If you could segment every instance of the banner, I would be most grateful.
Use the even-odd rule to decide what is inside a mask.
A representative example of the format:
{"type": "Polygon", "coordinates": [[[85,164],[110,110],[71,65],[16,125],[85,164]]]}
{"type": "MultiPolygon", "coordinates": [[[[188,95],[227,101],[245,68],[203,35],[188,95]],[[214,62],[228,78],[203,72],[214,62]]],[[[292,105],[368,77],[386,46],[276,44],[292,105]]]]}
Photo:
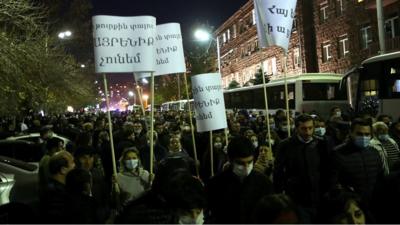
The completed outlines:
{"type": "Polygon", "coordinates": [[[289,43],[292,31],[293,21],[295,14],[297,0],[254,0],[254,5],[256,21],[259,44],[259,46],[263,48],[275,45],[282,47],[286,52],[288,49],[289,43]]]}
{"type": "Polygon", "coordinates": [[[192,76],[191,80],[192,82],[192,90],[194,102],[195,111],[196,115],[197,131],[200,132],[209,131],[227,128],[227,124],[226,117],[224,100],[222,83],[221,82],[221,75],[218,73],[206,73],[208,74],[203,74],[192,76]]]}
{"type": "Polygon", "coordinates": [[[92,17],[93,23],[94,51],[95,57],[95,69],[96,73],[106,73],[111,72],[115,73],[126,72],[151,72],[155,71],[155,64],[154,60],[156,55],[156,50],[155,46],[156,40],[156,18],[151,16],[126,17],[108,16],[104,16],[96,16],[92,17]]]}

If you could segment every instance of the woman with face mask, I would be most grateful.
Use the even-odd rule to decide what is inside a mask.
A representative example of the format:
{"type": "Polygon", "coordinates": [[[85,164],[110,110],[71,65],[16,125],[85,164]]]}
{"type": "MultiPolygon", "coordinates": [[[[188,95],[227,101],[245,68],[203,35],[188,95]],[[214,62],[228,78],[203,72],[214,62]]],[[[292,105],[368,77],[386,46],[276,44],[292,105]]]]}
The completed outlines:
{"type": "Polygon", "coordinates": [[[120,171],[117,175],[116,180],[119,186],[122,193],[128,195],[123,199],[127,199],[124,201],[128,201],[136,199],[146,192],[150,188],[152,179],[148,171],[143,169],[140,163],[138,150],[134,147],[131,147],[124,150],[120,159],[120,171]]]}
{"type": "Polygon", "coordinates": [[[268,144],[264,142],[265,143],[261,143],[259,147],[257,148],[258,152],[258,156],[254,165],[254,170],[266,175],[272,182],[272,175],[274,163],[274,159],[273,154],[271,149],[269,149],[268,144]]]}
{"type": "MultiPolygon", "coordinates": [[[[223,166],[228,160],[226,153],[225,141],[222,136],[221,134],[216,134],[214,135],[213,136],[213,165],[214,175],[222,171],[223,166]]],[[[202,178],[204,181],[208,180],[211,176],[211,162],[210,160],[211,156],[210,154],[211,150],[209,145],[203,155],[202,160],[203,163],[201,169],[201,174],[202,178]]]]}

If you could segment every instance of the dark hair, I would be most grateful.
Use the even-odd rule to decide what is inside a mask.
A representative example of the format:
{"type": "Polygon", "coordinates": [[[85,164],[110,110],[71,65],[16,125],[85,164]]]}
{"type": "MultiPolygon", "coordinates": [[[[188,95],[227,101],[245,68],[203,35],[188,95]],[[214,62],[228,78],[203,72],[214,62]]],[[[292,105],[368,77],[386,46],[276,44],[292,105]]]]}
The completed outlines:
{"type": "Polygon", "coordinates": [[[331,115],[336,109],[342,110],[341,109],[339,106],[335,106],[331,108],[330,111],[331,115]]]}
{"type": "Polygon", "coordinates": [[[277,223],[277,220],[283,220],[282,222],[288,223],[288,221],[292,223],[296,221],[289,221],[288,219],[298,219],[297,213],[297,209],[295,205],[287,195],[283,194],[275,194],[269,195],[262,197],[255,206],[252,217],[253,223],[258,224],[272,224],[277,223]],[[287,218],[285,221],[285,216],[291,216],[287,218]]]}
{"type": "Polygon", "coordinates": [[[51,157],[49,161],[49,171],[51,175],[54,175],[60,172],[63,167],[68,167],[68,161],[65,156],[60,155],[59,156],[51,157]]]}
{"type": "Polygon", "coordinates": [[[229,141],[227,152],[228,156],[232,161],[232,159],[248,157],[254,154],[254,148],[250,140],[244,137],[241,136],[233,138],[230,142],[229,141]]]}
{"type": "Polygon", "coordinates": [[[314,122],[313,118],[310,115],[306,114],[302,114],[300,115],[297,117],[296,117],[295,122],[295,126],[296,128],[301,124],[299,123],[304,123],[308,121],[312,121],[314,122]]]}
{"type": "Polygon", "coordinates": [[[336,188],[331,190],[323,196],[319,209],[317,218],[319,223],[338,223],[337,217],[345,213],[346,209],[348,205],[349,201],[354,201],[361,210],[363,210],[366,220],[372,218],[368,218],[369,212],[361,200],[360,196],[355,193],[345,189],[341,188],[336,188]]]}
{"type": "Polygon", "coordinates": [[[86,191],[86,185],[91,183],[91,177],[89,173],[89,172],[84,169],[77,168],[72,170],[67,174],[66,179],[66,183],[65,185],[67,192],[75,194],[80,194],[86,191]]]}
{"type": "Polygon", "coordinates": [[[92,135],[90,132],[83,132],[78,135],[77,135],[75,143],[76,143],[76,146],[89,146],[90,142],[93,140],[92,135]]]}
{"type": "Polygon", "coordinates": [[[53,149],[54,148],[58,148],[60,144],[60,142],[64,142],[60,139],[56,138],[50,138],[49,140],[48,138],[46,145],[46,149],[49,151],[53,149]]]}
{"type": "Polygon", "coordinates": [[[95,154],[96,152],[95,148],[94,148],[90,146],[81,146],[77,147],[77,148],[74,153],[74,157],[77,158],[78,158],[83,155],[91,155],[91,156],[95,154]]]}
{"type": "Polygon", "coordinates": [[[370,121],[359,118],[357,118],[353,120],[351,124],[351,132],[353,132],[357,125],[360,126],[366,126],[370,127],[371,131],[372,129],[372,125],[370,121]]]}
{"type": "Polygon", "coordinates": [[[133,147],[128,147],[123,149],[123,151],[121,155],[121,160],[126,157],[126,155],[130,152],[131,152],[135,153],[139,158],[140,154],[139,156],[139,151],[136,147],[132,146],[133,147]]]}
{"type": "Polygon", "coordinates": [[[170,178],[165,185],[164,196],[169,206],[176,209],[189,210],[197,208],[204,208],[206,205],[206,198],[204,188],[200,181],[194,177],[187,171],[178,170],[171,174],[170,173],[170,178]]]}
{"type": "Polygon", "coordinates": [[[377,117],[377,121],[383,121],[383,118],[388,117],[391,121],[392,119],[392,117],[388,115],[384,114],[382,114],[377,117]]]}

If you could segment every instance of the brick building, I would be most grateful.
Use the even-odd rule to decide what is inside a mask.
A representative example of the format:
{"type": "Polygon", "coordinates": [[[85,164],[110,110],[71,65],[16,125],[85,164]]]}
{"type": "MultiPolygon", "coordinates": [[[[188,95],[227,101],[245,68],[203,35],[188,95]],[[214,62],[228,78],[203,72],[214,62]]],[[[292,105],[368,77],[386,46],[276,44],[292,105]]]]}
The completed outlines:
{"type": "MultiPolygon", "coordinates": [[[[287,57],[288,76],[297,75],[301,73],[326,72],[344,73],[368,57],[378,54],[379,49],[375,0],[297,0],[296,15],[287,57]]],[[[266,74],[272,79],[280,78],[283,73],[284,52],[278,47],[271,47],[264,49],[259,49],[258,44],[254,13],[253,0],[250,0],[218,28],[215,33],[220,42],[221,56],[221,68],[223,84],[226,88],[234,79],[242,86],[252,79],[262,63],[266,74]]],[[[400,50],[400,25],[399,21],[400,9],[400,0],[382,0],[384,7],[386,43],[386,51],[400,50]]]]}

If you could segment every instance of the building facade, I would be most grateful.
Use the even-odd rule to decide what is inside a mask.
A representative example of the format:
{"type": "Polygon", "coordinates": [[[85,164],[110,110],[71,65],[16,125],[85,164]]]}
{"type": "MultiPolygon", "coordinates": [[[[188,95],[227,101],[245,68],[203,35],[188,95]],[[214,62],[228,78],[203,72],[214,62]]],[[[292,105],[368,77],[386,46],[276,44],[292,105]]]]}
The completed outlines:
{"type": "MultiPolygon", "coordinates": [[[[287,56],[287,76],[292,76],[304,73],[327,72],[344,73],[368,57],[379,54],[379,47],[375,0],[297,0],[296,14],[287,56]]],[[[242,86],[251,85],[251,81],[263,64],[264,73],[271,79],[283,77],[285,54],[279,47],[271,47],[263,49],[259,49],[254,11],[253,0],[250,0],[236,12],[216,30],[215,34],[219,39],[221,54],[221,73],[224,87],[228,87],[232,81],[236,81],[242,86]]],[[[400,0],[382,0],[384,6],[386,46],[386,52],[400,50],[400,25],[399,21],[400,9],[400,0]]]]}

